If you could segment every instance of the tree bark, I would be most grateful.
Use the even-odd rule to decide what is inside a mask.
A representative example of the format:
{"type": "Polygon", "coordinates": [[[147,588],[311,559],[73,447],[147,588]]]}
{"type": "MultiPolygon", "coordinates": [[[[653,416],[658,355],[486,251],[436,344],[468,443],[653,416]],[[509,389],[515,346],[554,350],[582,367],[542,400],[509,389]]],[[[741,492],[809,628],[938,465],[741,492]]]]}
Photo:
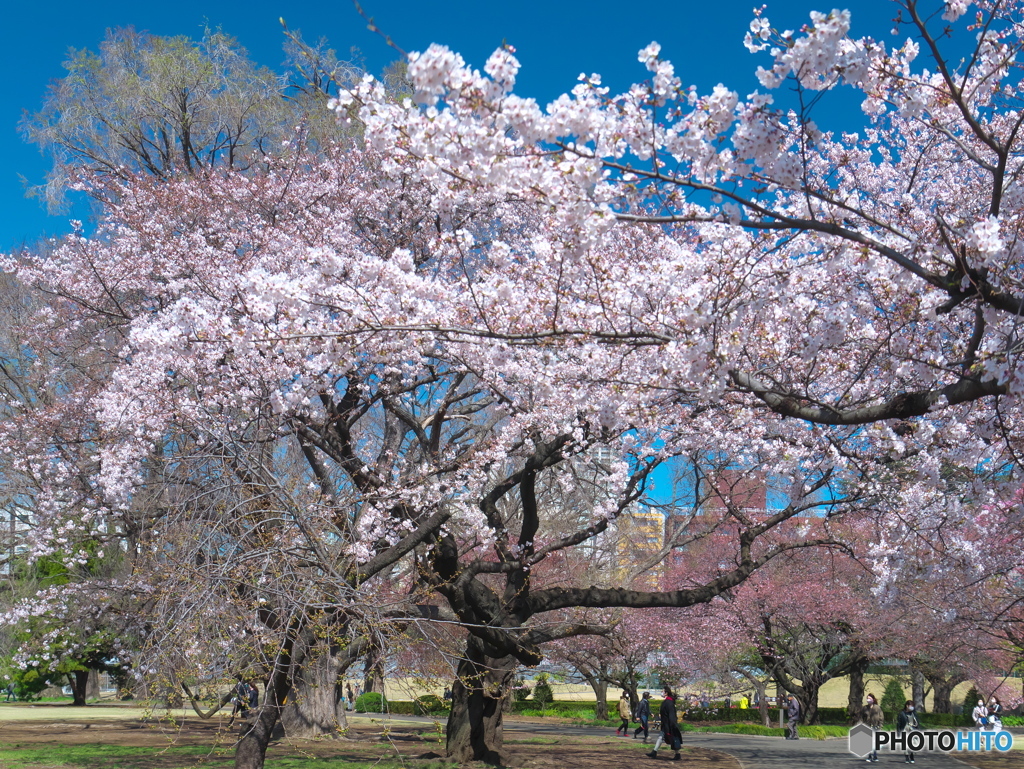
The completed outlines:
{"type": "Polygon", "coordinates": [[[933,713],[952,713],[951,695],[954,688],[965,679],[958,675],[945,676],[938,672],[922,671],[933,689],[933,713]]]}
{"type": "Polygon", "coordinates": [[[281,713],[281,721],[285,734],[290,738],[322,738],[328,736],[337,736],[348,728],[345,710],[340,700],[341,677],[344,672],[342,659],[339,649],[320,645],[309,650],[294,674],[288,700],[281,713]]]}
{"type": "Polygon", "coordinates": [[[264,769],[265,755],[281,713],[282,703],[289,691],[289,665],[287,660],[279,660],[271,676],[268,680],[261,703],[242,724],[240,737],[237,743],[235,757],[235,769],[264,769]]]}
{"type": "Polygon", "coordinates": [[[501,704],[510,687],[519,664],[515,658],[508,656],[498,658],[487,655],[483,642],[471,635],[467,643],[466,655],[459,665],[452,692],[452,708],[446,727],[448,757],[460,763],[478,761],[498,765],[503,764],[503,717],[501,704]]]}
{"type": "Polygon", "coordinates": [[[86,706],[86,694],[90,670],[77,670],[68,674],[69,681],[72,691],[73,701],[72,706],[86,706]]]}
{"type": "Polygon", "coordinates": [[[865,693],[864,675],[868,666],[868,662],[865,658],[863,661],[852,666],[850,673],[850,683],[848,697],[847,713],[850,724],[853,724],[860,720],[860,716],[865,693]]]}
{"type": "Polygon", "coordinates": [[[86,691],[85,695],[87,700],[91,698],[96,699],[100,699],[100,687],[99,676],[100,674],[98,670],[93,669],[89,671],[86,687],[86,691]]]}
{"type": "Polygon", "coordinates": [[[918,669],[914,668],[911,675],[912,689],[912,697],[917,713],[925,713],[925,678],[923,673],[918,669]]]}
{"type": "Polygon", "coordinates": [[[594,692],[596,700],[595,707],[595,720],[608,720],[607,687],[607,682],[598,675],[588,675],[584,675],[594,692]]]}
{"type": "Polygon", "coordinates": [[[364,681],[363,692],[375,692],[384,696],[385,692],[384,669],[384,661],[383,652],[378,646],[372,646],[367,653],[364,670],[364,681]]]}

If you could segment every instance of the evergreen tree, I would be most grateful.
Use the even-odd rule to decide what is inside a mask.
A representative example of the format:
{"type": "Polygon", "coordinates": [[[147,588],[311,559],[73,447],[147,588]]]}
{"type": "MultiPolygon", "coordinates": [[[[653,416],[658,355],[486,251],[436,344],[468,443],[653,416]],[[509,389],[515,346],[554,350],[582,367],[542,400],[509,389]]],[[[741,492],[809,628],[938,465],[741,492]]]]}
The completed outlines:
{"type": "Polygon", "coordinates": [[[553,692],[546,674],[542,673],[537,676],[533,693],[533,700],[543,708],[553,701],[553,692]]]}
{"type": "Polygon", "coordinates": [[[897,678],[891,678],[887,684],[881,700],[880,705],[887,720],[894,719],[896,714],[904,707],[906,700],[905,694],[902,686],[897,678]]]}
{"type": "Polygon", "coordinates": [[[966,716],[971,714],[979,699],[981,699],[981,695],[975,686],[972,685],[965,696],[963,703],[963,712],[966,716]]]}

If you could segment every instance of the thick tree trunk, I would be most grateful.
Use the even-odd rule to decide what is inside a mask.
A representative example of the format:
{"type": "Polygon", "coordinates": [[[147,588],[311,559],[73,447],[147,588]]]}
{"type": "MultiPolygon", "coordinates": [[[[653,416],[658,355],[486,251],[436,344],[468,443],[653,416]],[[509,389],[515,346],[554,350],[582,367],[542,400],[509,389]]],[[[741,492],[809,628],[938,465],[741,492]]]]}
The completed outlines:
{"type": "Polygon", "coordinates": [[[385,691],[384,670],[384,659],[383,652],[378,646],[373,646],[367,653],[364,670],[364,681],[363,692],[375,692],[384,695],[385,691]]]}
{"type": "Polygon", "coordinates": [[[608,720],[607,688],[607,684],[604,680],[597,676],[587,675],[586,678],[591,687],[594,692],[596,701],[595,706],[595,719],[600,720],[608,720]]]}
{"type": "Polygon", "coordinates": [[[337,649],[329,649],[321,645],[308,651],[293,679],[287,703],[281,713],[281,721],[285,734],[290,738],[320,738],[328,736],[337,736],[348,728],[346,714],[341,699],[342,659],[337,649]]]}
{"type": "Polygon", "coordinates": [[[100,682],[99,678],[100,674],[98,670],[90,670],[87,681],[86,690],[86,699],[100,699],[100,682]]]}
{"type": "Polygon", "coordinates": [[[820,685],[809,686],[804,686],[806,701],[803,703],[804,707],[802,722],[806,724],[815,724],[819,723],[820,719],[818,712],[818,706],[820,685]]]}
{"type": "Polygon", "coordinates": [[[78,670],[68,675],[73,697],[72,705],[77,706],[86,706],[86,695],[90,670],[78,670]]]}
{"type": "Polygon", "coordinates": [[[282,703],[289,693],[288,663],[280,660],[267,684],[260,704],[242,724],[240,737],[236,745],[235,762],[235,769],[264,769],[265,755],[281,713],[282,703]]]}
{"type": "Polygon", "coordinates": [[[950,676],[948,679],[940,674],[932,674],[925,672],[924,674],[933,689],[933,713],[952,713],[951,695],[954,688],[964,679],[959,676],[950,676]]]}
{"type": "Polygon", "coordinates": [[[467,644],[466,656],[459,665],[452,693],[452,708],[446,727],[448,757],[458,762],[482,761],[491,764],[503,764],[503,717],[501,704],[513,681],[519,663],[511,656],[496,658],[487,655],[482,642],[470,635],[467,644]]]}
{"type": "Polygon", "coordinates": [[[912,697],[917,713],[925,713],[925,678],[922,672],[916,668],[912,670],[911,678],[912,686],[912,697]]]}
{"type": "Polygon", "coordinates": [[[864,675],[868,666],[867,660],[864,660],[862,664],[856,664],[851,668],[847,710],[849,720],[852,725],[860,720],[860,716],[865,693],[864,675]]]}
{"type": "MultiPolygon", "coordinates": [[[[784,688],[796,695],[801,707],[800,723],[811,725],[819,723],[820,719],[818,712],[819,692],[824,683],[830,680],[830,676],[823,677],[811,675],[805,678],[800,685],[795,685],[791,680],[789,686],[784,688]]],[[[781,713],[785,711],[786,705],[781,695],[781,685],[780,688],[779,706],[781,713]]]]}

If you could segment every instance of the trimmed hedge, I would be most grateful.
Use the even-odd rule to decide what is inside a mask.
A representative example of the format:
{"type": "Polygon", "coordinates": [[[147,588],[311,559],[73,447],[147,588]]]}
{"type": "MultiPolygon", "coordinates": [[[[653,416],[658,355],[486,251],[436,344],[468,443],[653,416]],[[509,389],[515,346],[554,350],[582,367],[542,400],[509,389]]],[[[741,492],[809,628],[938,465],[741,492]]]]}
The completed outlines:
{"type": "MultiPolygon", "coordinates": [[[[562,717],[581,717],[581,713],[585,711],[594,711],[596,703],[588,701],[554,701],[547,704],[544,708],[540,708],[538,703],[532,700],[527,700],[512,703],[512,712],[516,714],[522,714],[526,711],[540,711],[548,715],[562,717]]],[[[608,703],[609,713],[614,712],[618,701],[608,703]]]]}
{"type": "Polygon", "coordinates": [[[974,726],[969,714],[963,714],[959,715],[948,713],[919,713],[918,718],[923,728],[942,727],[974,726]]]}

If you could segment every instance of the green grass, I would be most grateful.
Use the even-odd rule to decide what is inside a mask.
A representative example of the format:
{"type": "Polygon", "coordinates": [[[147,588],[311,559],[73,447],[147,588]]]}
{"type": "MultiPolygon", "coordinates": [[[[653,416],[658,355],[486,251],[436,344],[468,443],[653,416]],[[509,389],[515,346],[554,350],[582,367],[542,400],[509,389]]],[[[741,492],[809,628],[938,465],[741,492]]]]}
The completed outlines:
{"type": "Polygon", "coordinates": [[[6,744],[0,746],[0,766],[16,769],[38,766],[52,766],[73,768],[102,766],[106,769],[147,769],[159,766],[194,766],[200,759],[210,755],[211,749],[201,746],[173,746],[166,748],[155,748],[116,746],[93,744],[71,746],[41,745],[22,746],[6,744]]]}
{"type": "MultiPolygon", "coordinates": [[[[5,744],[0,746],[0,765],[5,769],[33,769],[37,767],[77,769],[94,769],[100,765],[105,769],[194,769],[198,767],[228,768],[233,765],[233,749],[227,748],[214,751],[202,746],[174,746],[164,749],[140,747],[113,746],[93,744],[69,746],[33,745],[24,746],[5,744]]],[[[365,769],[369,766],[379,769],[407,769],[407,762],[386,759],[369,761],[314,757],[288,757],[284,758],[267,758],[265,769],[365,769]]],[[[435,762],[430,765],[439,769],[455,769],[456,764],[448,762],[435,762]]]]}
{"type": "MultiPolygon", "coordinates": [[[[694,727],[687,725],[683,727],[683,732],[738,734],[745,735],[783,737],[786,730],[754,724],[733,724],[729,725],[702,727],[694,727]]],[[[799,726],[799,734],[802,738],[823,740],[830,737],[846,737],[849,731],[848,726],[828,725],[803,726],[799,726]]]]}
{"type": "MultiPolygon", "coordinates": [[[[342,759],[320,758],[288,758],[286,759],[268,759],[265,764],[265,769],[366,769],[370,766],[374,769],[408,769],[409,765],[408,761],[388,760],[389,759],[352,761],[342,759]]],[[[457,769],[458,764],[450,762],[442,762],[432,761],[430,765],[432,769],[457,769]]]]}

